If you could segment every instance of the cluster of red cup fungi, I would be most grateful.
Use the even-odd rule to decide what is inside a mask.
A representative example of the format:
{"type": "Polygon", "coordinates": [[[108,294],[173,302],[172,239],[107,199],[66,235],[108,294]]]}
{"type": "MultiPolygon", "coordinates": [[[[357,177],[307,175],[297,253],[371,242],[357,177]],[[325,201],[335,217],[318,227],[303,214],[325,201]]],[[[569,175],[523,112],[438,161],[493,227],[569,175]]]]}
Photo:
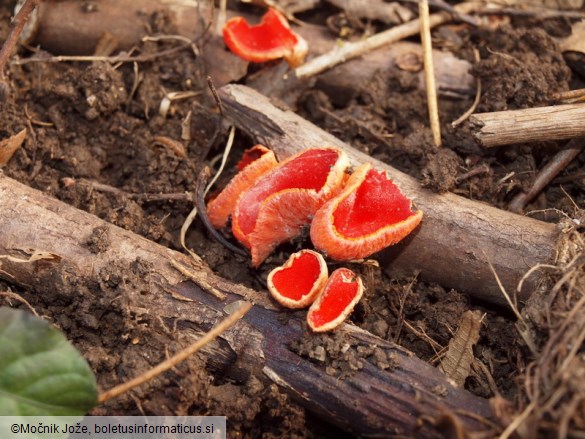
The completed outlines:
{"type": "Polygon", "coordinates": [[[239,172],[218,196],[208,203],[207,212],[211,223],[216,229],[225,227],[231,215],[232,231],[235,238],[250,250],[253,266],[258,267],[278,245],[299,235],[304,227],[310,226],[311,241],[318,251],[302,250],[292,255],[284,265],[273,270],[268,276],[267,283],[272,296],[282,305],[291,308],[302,308],[310,306],[307,319],[309,325],[315,332],[331,330],[341,323],[360,299],[364,289],[361,279],[348,268],[340,268],[329,275],[322,253],[332,260],[342,261],[362,259],[404,238],[421,222],[422,211],[413,211],[411,200],[404,196],[385,171],[376,170],[369,164],[364,164],[348,175],[349,160],[344,152],[336,148],[328,147],[307,149],[281,162],[277,161],[273,152],[262,145],[256,145],[245,152],[238,166],[239,172]]]}

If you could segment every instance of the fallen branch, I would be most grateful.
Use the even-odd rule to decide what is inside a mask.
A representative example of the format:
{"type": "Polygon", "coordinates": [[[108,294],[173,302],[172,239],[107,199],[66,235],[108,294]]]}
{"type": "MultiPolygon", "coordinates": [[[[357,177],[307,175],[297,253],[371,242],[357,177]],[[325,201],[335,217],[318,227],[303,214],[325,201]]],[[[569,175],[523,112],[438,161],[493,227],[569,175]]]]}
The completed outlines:
{"type": "MultiPolygon", "coordinates": [[[[526,271],[536,264],[550,262],[554,256],[557,234],[554,225],[507,212],[451,194],[436,194],[422,189],[418,181],[360,152],[293,113],[275,107],[267,98],[244,86],[228,85],[219,90],[226,116],[256,140],[273,149],[281,159],[306,148],[330,145],[342,148],[350,155],[354,165],[368,161],[380,168],[387,169],[394,180],[407,196],[412,198],[425,215],[421,226],[403,242],[380,254],[383,263],[390,274],[421,271],[420,277],[469,294],[474,297],[494,303],[507,305],[488,265],[490,260],[507,291],[515,291],[518,283],[526,271]]],[[[518,299],[525,300],[543,278],[533,274],[529,286],[525,283],[518,299]]]]}
{"type": "MultiPolygon", "coordinates": [[[[306,408],[324,419],[360,436],[383,436],[396,435],[438,438],[443,434],[431,424],[447,416],[465,429],[474,431],[485,430],[492,415],[487,401],[452,386],[441,372],[413,356],[398,346],[346,324],[335,333],[353,353],[360,346],[377,346],[387,358],[388,366],[379,369],[374,360],[362,357],[363,368],[343,377],[328,375],[323,364],[312,361],[292,351],[290,346],[304,337],[317,337],[307,333],[303,315],[290,314],[283,320],[283,310],[276,310],[264,292],[260,293],[218,278],[183,254],[173,251],[56,200],[0,174],[0,254],[20,256],[35,249],[57,255],[54,259],[23,263],[2,259],[0,276],[37,293],[26,296],[42,313],[51,313],[57,303],[72,303],[68,319],[69,325],[81,311],[80,320],[89,327],[76,327],[75,338],[79,346],[86,333],[91,338],[86,356],[98,349],[106,352],[113,347],[96,344],[96,334],[106,329],[102,322],[106,316],[108,332],[121,327],[125,335],[127,319],[140,321],[140,358],[149,359],[157,358],[162,350],[195,333],[205,333],[225,316],[242,297],[256,304],[245,317],[221,335],[216,343],[203,349],[209,367],[216,371],[227,371],[232,378],[241,381],[252,375],[266,384],[276,384],[306,408]],[[189,267],[208,284],[225,292],[227,300],[222,302],[192,282],[182,282],[182,275],[168,263],[170,257],[189,267]],[[96,249],[87,244],[98,231],[103,244],[96,249]],[[157,330],[157,321],[172,326],[173,330],[157,330]],[[111,276],[114,268],[121,278],[117,281],[111,276]],[[49,302],[43,303],[45,295],[50,295],[49,302]]],[[[135,376],[151,367],[136,371],[136,363],[114,362],[110,369],[102,365],[98,381],[114,375],[120,383],[126,375],[135,376]]],[[[123,349],[132,349],[129,342],[123,349]]]]}
{"type": "Polygon", "coordinates": [[[492,147],[525,142],[559,140],[585,136],[585,104],[568,104],[563,105],[497,112],[474,114],[469,119],[472,126],[474,138],[483,146],[492,147]]]}

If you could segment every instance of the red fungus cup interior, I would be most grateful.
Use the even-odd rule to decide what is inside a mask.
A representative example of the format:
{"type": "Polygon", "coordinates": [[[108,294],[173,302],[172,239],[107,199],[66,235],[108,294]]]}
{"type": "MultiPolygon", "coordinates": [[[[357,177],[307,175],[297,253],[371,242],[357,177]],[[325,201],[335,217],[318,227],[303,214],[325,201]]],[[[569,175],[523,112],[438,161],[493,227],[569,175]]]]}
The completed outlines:
{"type": "Polygon", "coordinates": [[[306,41],[291,29],[285,17],[275,9],[269,8],[259,24],[251,26],[243,17],[235,17],[227,21],[223,29],[223,36],[226,44],[232,52],[241,58],[251,62],[264,62],[284,57],[291,66],[297,66],[302,63],[308,51],[308,46],[306,41]]]}
{"type": "Polygon", "coordinates": [[[385,172],[370,169],[360,187],[338,204],[333,216],[333,224],[338,233],[348,238],[357,238],[370,235],[390,224],[395,224],[405,220],[412,214],[411,207],[411,201],[402,194],[397,186],[386,176],[385,172]]]}
{"type": "Polygon", "coordinates": [[[296,44],[298,39],[291,31],[285,19],[278,12],[270,8],[262,18],[259,24],[251,26],[244,20],[238,20],[230,27],[230,31],[236,35],[241,45],[259,52],[268,52],[281,47],[292,47],[296,44]]]}
{"type": "Polygon", "coordinates": [[[330,169],[334,166],[339,157],[339,151],[332,149],[310,149],[283,165],[275,169],[259,180],[256,185],[245,193],[239,201],[241,207],[238,218],[239,226],[242,232],[246,235],[254,231],[259,210],[262,202],[271,195],[289,189],[311,189],[319,192],[327,181],[330,169]]]}
{"type": "Polygon", "coordinates": [[[307,319],[310,326],[314,331],[326,331],[334,328],[343,322],[343,321],[351,312],[363,293],[363,284],[360,278],[352,270],[345,268],[341,268],[334,271],[328,281],[323,291],[311,307],[308,314],[307,319]]]}
{"type": "Polygon", "coordinates": [[[279,294],[295,301],[299,301],[305,296],[310,293],[321,274],[321,265],[317,257],[313,253],[305,252],[295,259],[290,267],[284,268],[276,272],[271,279],[279,294]]]}

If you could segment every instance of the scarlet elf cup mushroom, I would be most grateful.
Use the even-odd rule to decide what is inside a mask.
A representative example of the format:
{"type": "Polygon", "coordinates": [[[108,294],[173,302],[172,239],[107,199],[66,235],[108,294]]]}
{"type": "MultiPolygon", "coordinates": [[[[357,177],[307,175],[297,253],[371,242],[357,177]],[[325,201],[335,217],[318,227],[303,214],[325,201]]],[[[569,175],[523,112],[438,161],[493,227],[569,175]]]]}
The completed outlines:
{"type": "Polygon", "coordinates": [[[325,332],[331,330],[340,325],[351,312],[363,295],[364,288],[361,278],[348,268],[339,268],[332,273],[324,288],[310,308],[307,315],[307,322],[310,328],[316,332],[325,332]]]}
{"type": "Polygon", "coordinates": [[[367,163],[357,168],[350,177],[342,191],[322,206],[316,213],[311,225],[311,239],[316,248],[335,260],[348,260],[364,258],[400,241],[414,230],[422,220],[422,211],[412,211],[412,201],[401,193],[399,188],[395,185],[386,172],[374,169],[367,163]]]}
{"type": "Polygon", "coordinates": [[[267,286],[272,296],[282,305],[289,308],[303,308],[309,306],[323,289],[328,279],[328,271],[326,263],[322,255],[314,251],[305,249],[292,254],[283,266],[278,267],[271,271],[267,278],[267,286]]]}
{"type": "Polygon", "coordinates": [[[314,148],[305,150],[281,163],[269,171],[239,197],[232,215],[232,231],[235,237],[251,251],[253,267],[259,266],[274,249],[279,244],[299,235],[303,226],[310,224],[314,214],[327,200],[334,196],[341,190],[346,178],[345,170],[350,162],[344,152],[335,148],[314,148]]]}
{"type": "Polygon", "coordinates": [[[275,9],[269,8],[258,25],[251,26],[243,17],[235,17],[227,21],[223,29],[224,42],[233,53],[247,61],[261,63],[284,57],[293,68],[302,63],[308,51],[308,46],[306,41],[291,29],[285,17],[275,9]]]}
{"type": "Polygon", "coordinates": [[[268,171],[277,166],[277,161],[273,152],[262,145],[257,145],[245,151],[243,157],[237,165],[239,172],[228,184],[217,197],[211,200],[207,205],[207,213],[211,224],[216,228],[221,228],[226,226],[229,217],[235,208],[238,199],[242,192],[250,188],[260,178],[268,171]]]}

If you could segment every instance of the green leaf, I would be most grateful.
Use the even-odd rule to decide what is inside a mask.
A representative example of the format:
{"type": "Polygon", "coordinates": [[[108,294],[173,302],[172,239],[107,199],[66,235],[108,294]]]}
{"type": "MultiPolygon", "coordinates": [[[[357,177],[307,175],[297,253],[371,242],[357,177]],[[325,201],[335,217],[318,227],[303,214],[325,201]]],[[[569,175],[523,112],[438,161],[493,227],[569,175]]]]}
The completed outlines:
{"type": "Polygon", "coordinates": [[[81,416],[97,404],[97,391],[95,378],[86,361],[68,341],[62,333],[43,320],[23,311],[0,307],[0,414],[4,416],[81,416]]]}

